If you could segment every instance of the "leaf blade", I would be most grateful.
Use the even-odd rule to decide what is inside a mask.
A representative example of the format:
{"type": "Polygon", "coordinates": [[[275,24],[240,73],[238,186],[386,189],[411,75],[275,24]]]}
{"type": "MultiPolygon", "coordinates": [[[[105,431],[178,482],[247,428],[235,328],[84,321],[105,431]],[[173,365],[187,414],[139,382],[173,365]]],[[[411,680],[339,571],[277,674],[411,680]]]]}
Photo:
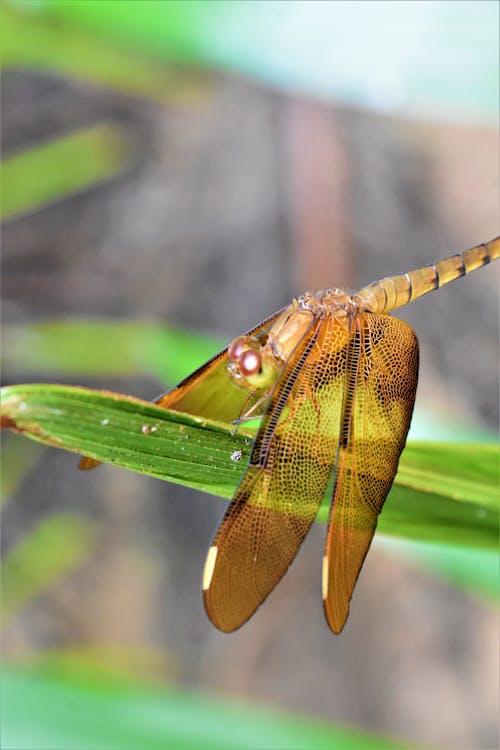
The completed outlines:
{"type": "MultiPolygon", "coordinates": [[[[9,386],[2,390],[2,418],[5,424],[32,439],[151,476],[186,485],[225,497],[232,495],[247,464],[253,435],[246,427],[234,435],[230,425],[162,409],[151,403],[114,393],[66,386],[33,384],[9,386]]],[[[478,445],[410,443],[403,453],[398,473],[380,519],[379,530],[383,533],[409,538],[493,548],[498,546],[498,446],[489,444],[478,445]]],[[[325,503],[319,513],[319,520],[326,520],[327,508],[325,503]]]]}
{"type": "Polygon", "coordinates": [[[39,144],[2,160],[2,170],[1,185],[3,198],[2,203],[2,219],[9,219],[62,199],[78,191],[89,188],[114,176],[124,169],[127,159],[128,144],[120,130],[109,123],[104,123],[39,144]]]}
{"type": "Polygon", "coordinates": [[[232,437],[230,428],[221,424],[162,409],[152,403],[114,393],[81,388],[45,385],[12,386],[2,389],[2,418],[12,421],[6,425],[36,441],[78,453],[151,476],[176,482],[225,496],[229,496],[240,473],[231,457],[235,450],[240,450],[248,456],[249,447],[242,434],[232,437]]]}
{"type": "Polygon", "coordinates": [[[392,740],[385,736],[279,711],[272,711],[235,701],[168,688],[146,685],[128,680],[118,684],[110,679],[106,682],[100,673],[77,680],[70,662],[65,672],[50,669],[50,662],[43,667],[20,668],[12,665],[4,669],[1,695],[2,707],[1,746],[18,750],[28,747],[39,750],[100,750],[105,747],[131,750],[144,746],[152,750],[197,750],[202,747],[208,750],[231,750],[236,747],[258,750],[302,749],[321,750],[339,746],[346,750],[376,749],[385,750],[407,747],[401,740],[392,740]],[[28,712],[31,721],[25,721],[28,712]]]}

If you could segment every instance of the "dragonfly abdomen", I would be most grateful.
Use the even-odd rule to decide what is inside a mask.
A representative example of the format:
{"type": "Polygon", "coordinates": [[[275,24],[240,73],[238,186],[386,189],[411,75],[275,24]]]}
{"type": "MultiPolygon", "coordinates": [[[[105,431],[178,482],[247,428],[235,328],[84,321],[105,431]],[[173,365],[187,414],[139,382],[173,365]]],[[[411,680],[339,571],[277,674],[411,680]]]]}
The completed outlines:
{"type": "Polygon", "coordinates": [[[354,296],[354,300],[364,310],[375,313],[388,313],[394,309],[403,306],[428,293],[470,272],[487,264],[500,256],[500,236],[488,243],[482,244],[419,269],[394,276],[384,278],[365,287],[354,296]]]}

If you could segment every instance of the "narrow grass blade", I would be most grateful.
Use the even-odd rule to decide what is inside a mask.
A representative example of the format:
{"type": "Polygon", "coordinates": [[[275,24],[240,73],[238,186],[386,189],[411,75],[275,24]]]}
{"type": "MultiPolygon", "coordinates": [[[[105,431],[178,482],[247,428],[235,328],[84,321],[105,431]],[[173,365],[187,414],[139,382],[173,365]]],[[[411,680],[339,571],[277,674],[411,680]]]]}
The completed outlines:
{"type": "MultiPolygon", "coordinates": [[[[33,439],[145,474],[194,487],[225,497],[231,496],[247,464],[253,435],[241,428],[235,435],[230,425],[161,409],[153,404],[119,394],[57,385],[17,385],[4,388],[2,394],[2,424],[33,439]]],[[[380,519],[379,531],[410,538],[496,548],[498,541],[498,446],[487,444],[477,445],[410,443],[403,453],[398,474],[380,519]]],[[[326,520],[325,504],[319,514],[319,520],[326,520]]]]}

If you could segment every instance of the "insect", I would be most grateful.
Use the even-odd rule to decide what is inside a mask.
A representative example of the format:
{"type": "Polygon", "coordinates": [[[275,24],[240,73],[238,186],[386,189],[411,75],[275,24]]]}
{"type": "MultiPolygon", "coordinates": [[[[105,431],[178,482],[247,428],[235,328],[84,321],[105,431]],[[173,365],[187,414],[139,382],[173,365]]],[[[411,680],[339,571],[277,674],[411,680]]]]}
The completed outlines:
{"type": "Polygon", "coordinates": [[[376,281],[352,295],[339,289],[304,294],[245,334],[156,401],[162,407],[229,422],[262,416],[248,465],[208,551],[203,578],[204,603],[209,618],[216,627],[225,632],[235,631],[250,618],[287,571],[313,522],[333,473],[333,488],[322,570],[322,593],[327,623],[334,633],[340,633],[348,617],[350,599],[376,528],[377,520],[394,479],[412,417],[418,374],[418,341],[411,327],[388,313],[500,256],[500,237],[496,239],[420,269],[376,281]]]}

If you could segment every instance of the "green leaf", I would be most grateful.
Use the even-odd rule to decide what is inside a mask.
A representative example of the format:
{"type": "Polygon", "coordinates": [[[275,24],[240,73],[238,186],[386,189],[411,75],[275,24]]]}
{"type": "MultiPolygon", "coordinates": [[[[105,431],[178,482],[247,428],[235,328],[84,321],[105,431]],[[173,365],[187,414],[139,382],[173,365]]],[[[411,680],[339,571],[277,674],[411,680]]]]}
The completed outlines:
{"type": "Polygon", "coordinates": [[[5,371],[20,373],[42,372],[64,376],[97,376],[120,377],[145,373],[155,376],[163,383],[175,383],[190,373],[223,347],[224,343],[215,338],[148,321],[79,320],[47,321],[40,323],[5,324],[2,330],[2,365],[5,371]]]}
{"type": "Polygon", "coordinates": [[[37,145],[18,154],[3,159],[1,165],[1,192],[2,196],[1,213],[3,219],[7,219],[27,211],[33,210],[111,177],[124,168],[128,146],[121,130],[109,124],[102,124],[37,145]]]}
{"type": "MultiPolygon", "coordinates": [[[[118,394],[54,385],[16,385],[2,390],[2,418],[4,426],[12,428],[33,439],[148,475],[187,485],[226,497],[231,497],[247,464],[251,447],[252,434],[247,426],[234,435],[230,425],[165,410],[147,402],[118,394]]],[[[402,455],[399,471],[380,520],[379,531],[410,538],[496,548],[498,541],[498,446],[487,444],[478,445],[410,443],[402,455]]],[[[327,508],[326,502],[319,512],[319,520],[326,520],[327,508]]]]}
{"type": "Polygon", "coordinates": [[[345,750],[402,750],[406,745],[384,737],[278,712],[273,712],[227,699],[216,699],[200,694],[190,694],[171,689],[143,687],[129,683],[125,686],[97,679],[80,681],[41,670],[8,667],[3,669],[1,699],[1,747],[16,750],[136,750],[144,748],[148,750],[244,750],[327,750],[338,748],[345,750]]]}
{"type": "Polygon", "coordinates": [[[498,8],[495,2],[392,3],[314,2],[261,2],[257,0],[183,0],[127,2],[84,0],[45,0],[40,8],[72,32],[79,27],[115,44],[155,57],[229,70],[252,76],[278,86],[318,94],[323,98],[347,101],[354,105],[398,112],[401,108],[433,117],[471,114],[495,123],[498,111],[498,35],[498,8]],[[467,48],[474,48],[474,56],[464,53],[467,48]]]}
{"type": "Polygon", "coordinates": [[[242,433],[233,437],[231,428],[226,425],[162,409],[151,403],[114,393],[62,386],[42,385],[10,386],[1,390],[3,426],[12,427],[34,440],[75,452],[145,474],[180,483],[227,497],[231,495],[243,469],[230,457],[238,448],[248,458],[251,440],[242,433]]]}
{"type": "Polygon", "coordinates": [[[396,553],[407,560],[416,562],[419,568],[423,567],[428,569],[449,583],[478,595],[484,599],[496,601],[500,596],[500,575],[497,549],[481,549],[457,545],[405,540],[404,542],[394,538],[384,537],[382,541],[383,548],[396,553]]]}
{"type": "Polygon", "coordinates": [[[44,519],[20,542],[5,557],[2,563],[2,621],[8,619],[19,609],[34,597],[45,592],[60,578],[79,565],[89,554],[95,540],[95,527],[89,520],[75,514],[62,513],[50,516],[44,519]]]}
{"type": "Polygon", "coordinates": [[[45,449],[41,446],[29,441],[23,440],[15,434],[10,434],[7,439],[2,440],[1,466],[0,477],[0,505],[6,503],[11,495],[16,489],[28,471],[32,467],[37,463],[45,449]]]}
{"type": "MultiPolygon", "coordinates": [[[[44,4],[36,0],[36,3],[23,2],[18,4],[16,9],[0,5],[1,49],[2,68],[33,68],[39,70],[54,70],[63,75],[89,80],[99,85],[105,85],[125,94],[151,98],[157,101],[183,106],[198,106],[205,99],[209,82],[208,77],[192,71],[182,71],[153,60],[148,60],[136,44],[129,45],[117,44],[98,33],[75,28],[62,20],[46,18],[44,4]]],[[[124,6],[113,2],[119,15],[124,6]]]]}

